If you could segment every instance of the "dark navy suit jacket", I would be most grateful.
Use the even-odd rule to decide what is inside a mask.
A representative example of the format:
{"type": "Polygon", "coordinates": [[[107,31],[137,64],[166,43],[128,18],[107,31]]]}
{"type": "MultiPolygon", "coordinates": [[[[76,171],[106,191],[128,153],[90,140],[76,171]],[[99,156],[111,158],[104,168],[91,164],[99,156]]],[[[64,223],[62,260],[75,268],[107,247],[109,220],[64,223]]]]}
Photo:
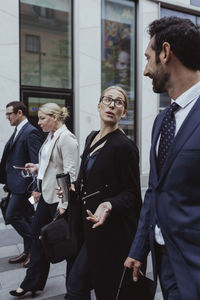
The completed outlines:
{"type": "Polygon", "coordinates": [[[0,183],[7,184],[9,189],[11,193],[16,194],[26,194],[28,186],[32,180],[32,178],[23,178],[21,175],[21,170],[15,169],[14,170],[13,165],[20,166],[24,166],[27,162],[38,163],[38,153],[43,141],[42,136],[38,129],[37,129],[28,122],[21,129],[15,139],[11,147],[10,146],[10,138],[6,144],[4,150],[0,165],[0,183]]]}
{"type": "Polygon", "coordinates": [[[156,163],[156,146],[160,131],[161,126],[165,111],[161,112],[157,117],[154,124],[152,134],[152,145],[150,155],[150,168],[149,187],[147,191],[141,213],[137,232],[129,254],[129,256],[143,262],[150,249],[152,253],[154,272],[155,279],[157,276],[156,269],[154,243],[154,234],[156,221],[159,224],[164,238],[181,296],[181,300],[200,300],[200,97],[187,116],[178,132],[170,149],[168,156],[161,172],[160,178],[158,178],[156,163]]]}

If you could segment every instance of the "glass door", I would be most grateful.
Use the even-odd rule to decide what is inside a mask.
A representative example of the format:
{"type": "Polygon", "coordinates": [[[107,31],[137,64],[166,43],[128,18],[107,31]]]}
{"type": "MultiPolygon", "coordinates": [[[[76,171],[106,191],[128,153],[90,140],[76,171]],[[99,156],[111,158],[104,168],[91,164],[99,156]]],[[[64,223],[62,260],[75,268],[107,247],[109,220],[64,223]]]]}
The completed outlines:
{"type": "Polygon", "coordinates": [[[39,106],[45,103],[51,102],[56,103],[61,106],[63,106],[67,107],[69,112],[69,116],[66,121],[66,124],[69,130],[73,131],[73,117],[72,119],[73,113],[72,98],[70,92],[69,94],[65,93],[60,93],[56,91],[49,93],[44,91],[38,91],[32,90],[28,89],[30,90],[22,90],[21,93],[21,98],[23,102],[27,105],[28,111],[28,118],[31,123],[38,128],[37,121],[38,123],[38,117],[37,115],[39,106]]]}

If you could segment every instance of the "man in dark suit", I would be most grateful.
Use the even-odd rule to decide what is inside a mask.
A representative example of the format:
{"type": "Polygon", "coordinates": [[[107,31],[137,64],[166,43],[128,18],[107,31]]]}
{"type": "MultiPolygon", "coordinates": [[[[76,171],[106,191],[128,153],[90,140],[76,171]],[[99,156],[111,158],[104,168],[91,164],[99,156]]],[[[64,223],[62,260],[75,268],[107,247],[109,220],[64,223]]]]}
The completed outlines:
{"type": "Polygon", "coordinates": [[[32,190],[35,185],[30,183],[34,180],[29,177],[23,177],[20,169],[13,168],[16,166],[23,166],[28,162],[38,163],[38,153],[42,143],[42,137],[39,131],[29,123],[26,116],[27,112],[26,106],[22,102],[14,101],[6,105],[6,116],[9,121],[11,126],[15,126],[15,131],[6,144],[4,150],[0,166],[0,183],[6,184],[11,194],[6,212],[6,221],[11,224],[22,237],[24,242],[24,252],[18,256],[9,259],[9,263],[15,263],[24,262],[24,266],[26,266],[29,260],[29,253],[31,241],[31,215],[33,214],[34,210],[31,204],[29,203],[28,198],[29,189],[32,190]]]}
{"type": "Polygon", "coordinates": [[[151,249],[155,281],[159,275],[164,300],[200,300],[200,294],[200,176],[200,58],[200,29],[189,20],[175,17],[168,17],[152,22],[149,27],[149,32],[151,39],[146,50],[145,55],[147,60],[144,75],[152,79],[153,90],[157,93],[167,92],[172,100],[172,104],[158,115],[154,123],[152,134],[152,145],[150,153],[150,167],[149,186],[146,193],[137,232],[128,257],[125,262],[125,266],[133,269],[133,280],[137,282],[141,266],[151,249]]]}

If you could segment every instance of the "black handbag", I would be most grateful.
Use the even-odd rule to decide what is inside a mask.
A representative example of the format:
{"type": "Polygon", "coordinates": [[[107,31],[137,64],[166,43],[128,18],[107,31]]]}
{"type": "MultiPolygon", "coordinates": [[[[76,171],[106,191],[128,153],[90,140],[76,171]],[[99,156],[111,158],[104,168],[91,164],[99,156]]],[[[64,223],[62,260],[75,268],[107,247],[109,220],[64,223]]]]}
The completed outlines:
{"type": "Polygon", "coordinates": [[[42,227],[41,232],[40,239],[44,249],[47,259],[52,263],[57,263],[67,259],[67,260],[72,259],[77,255],[79,250],[82,243],[81,209],[79,199],[75,193],[71,192],[71,196],[68,203],[68,207],[64,216],[60,216],[58,213],[52,222],[42,227]]]}
{"type": "Polygon", "coordinates": [[[144,276],[139,276],[138,282],[134,282],[132,278],[132,269],[130,269],[124,268],[124,269],[121,280],[118,290],[117,296],[115,300],[153,300],[155,296],[156,290],[156,285],[153,280],[150,279],[144,276]]]}
{"type": "Polygon", "coordinates": [[[6,185],[3,187],[4,191],[8,193],[7,196],[3,197],[0,202],[0,208],[2,212],[2,215],[4,219],[5,225],[8,225],[9,224],[6,219],[6,212],[10,197],[10,193],[9,190],[8,190],[6,185]]]}

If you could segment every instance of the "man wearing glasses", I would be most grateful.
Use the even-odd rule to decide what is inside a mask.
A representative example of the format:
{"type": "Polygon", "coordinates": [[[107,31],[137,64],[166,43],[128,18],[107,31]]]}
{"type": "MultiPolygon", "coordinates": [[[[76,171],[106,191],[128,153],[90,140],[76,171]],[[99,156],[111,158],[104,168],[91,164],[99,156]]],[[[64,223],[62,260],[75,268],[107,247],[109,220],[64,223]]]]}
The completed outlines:
{"type": "Polygon", "coordinates": [[[27,109],[23,102],[15,101],[6,105],[6,117],[9,121],[11,126],[15,126],[14,132],[6,144],[4,150],[0,165],[0,183],[5,184],[10,192],[10,197],[6,213],[6,223],[12,225],[18,233],[22,236],[24,244],[24,252],[17,256],[9,259],[9,263],[17,263],[24,262],[24,267],[26,267],[29,261],[29,253],[31,241],[31,225],[30,220],[33,213],[33,208],[28,200],[28,196],[29,188],[32,188],[31,184],[32,178],[22,176],[21,171],[18,167],[22,167],[28,162],[38,163],[38,152],[42,144],[42,137],[39,131],[28,122],[27,116],[27,109]]]}

